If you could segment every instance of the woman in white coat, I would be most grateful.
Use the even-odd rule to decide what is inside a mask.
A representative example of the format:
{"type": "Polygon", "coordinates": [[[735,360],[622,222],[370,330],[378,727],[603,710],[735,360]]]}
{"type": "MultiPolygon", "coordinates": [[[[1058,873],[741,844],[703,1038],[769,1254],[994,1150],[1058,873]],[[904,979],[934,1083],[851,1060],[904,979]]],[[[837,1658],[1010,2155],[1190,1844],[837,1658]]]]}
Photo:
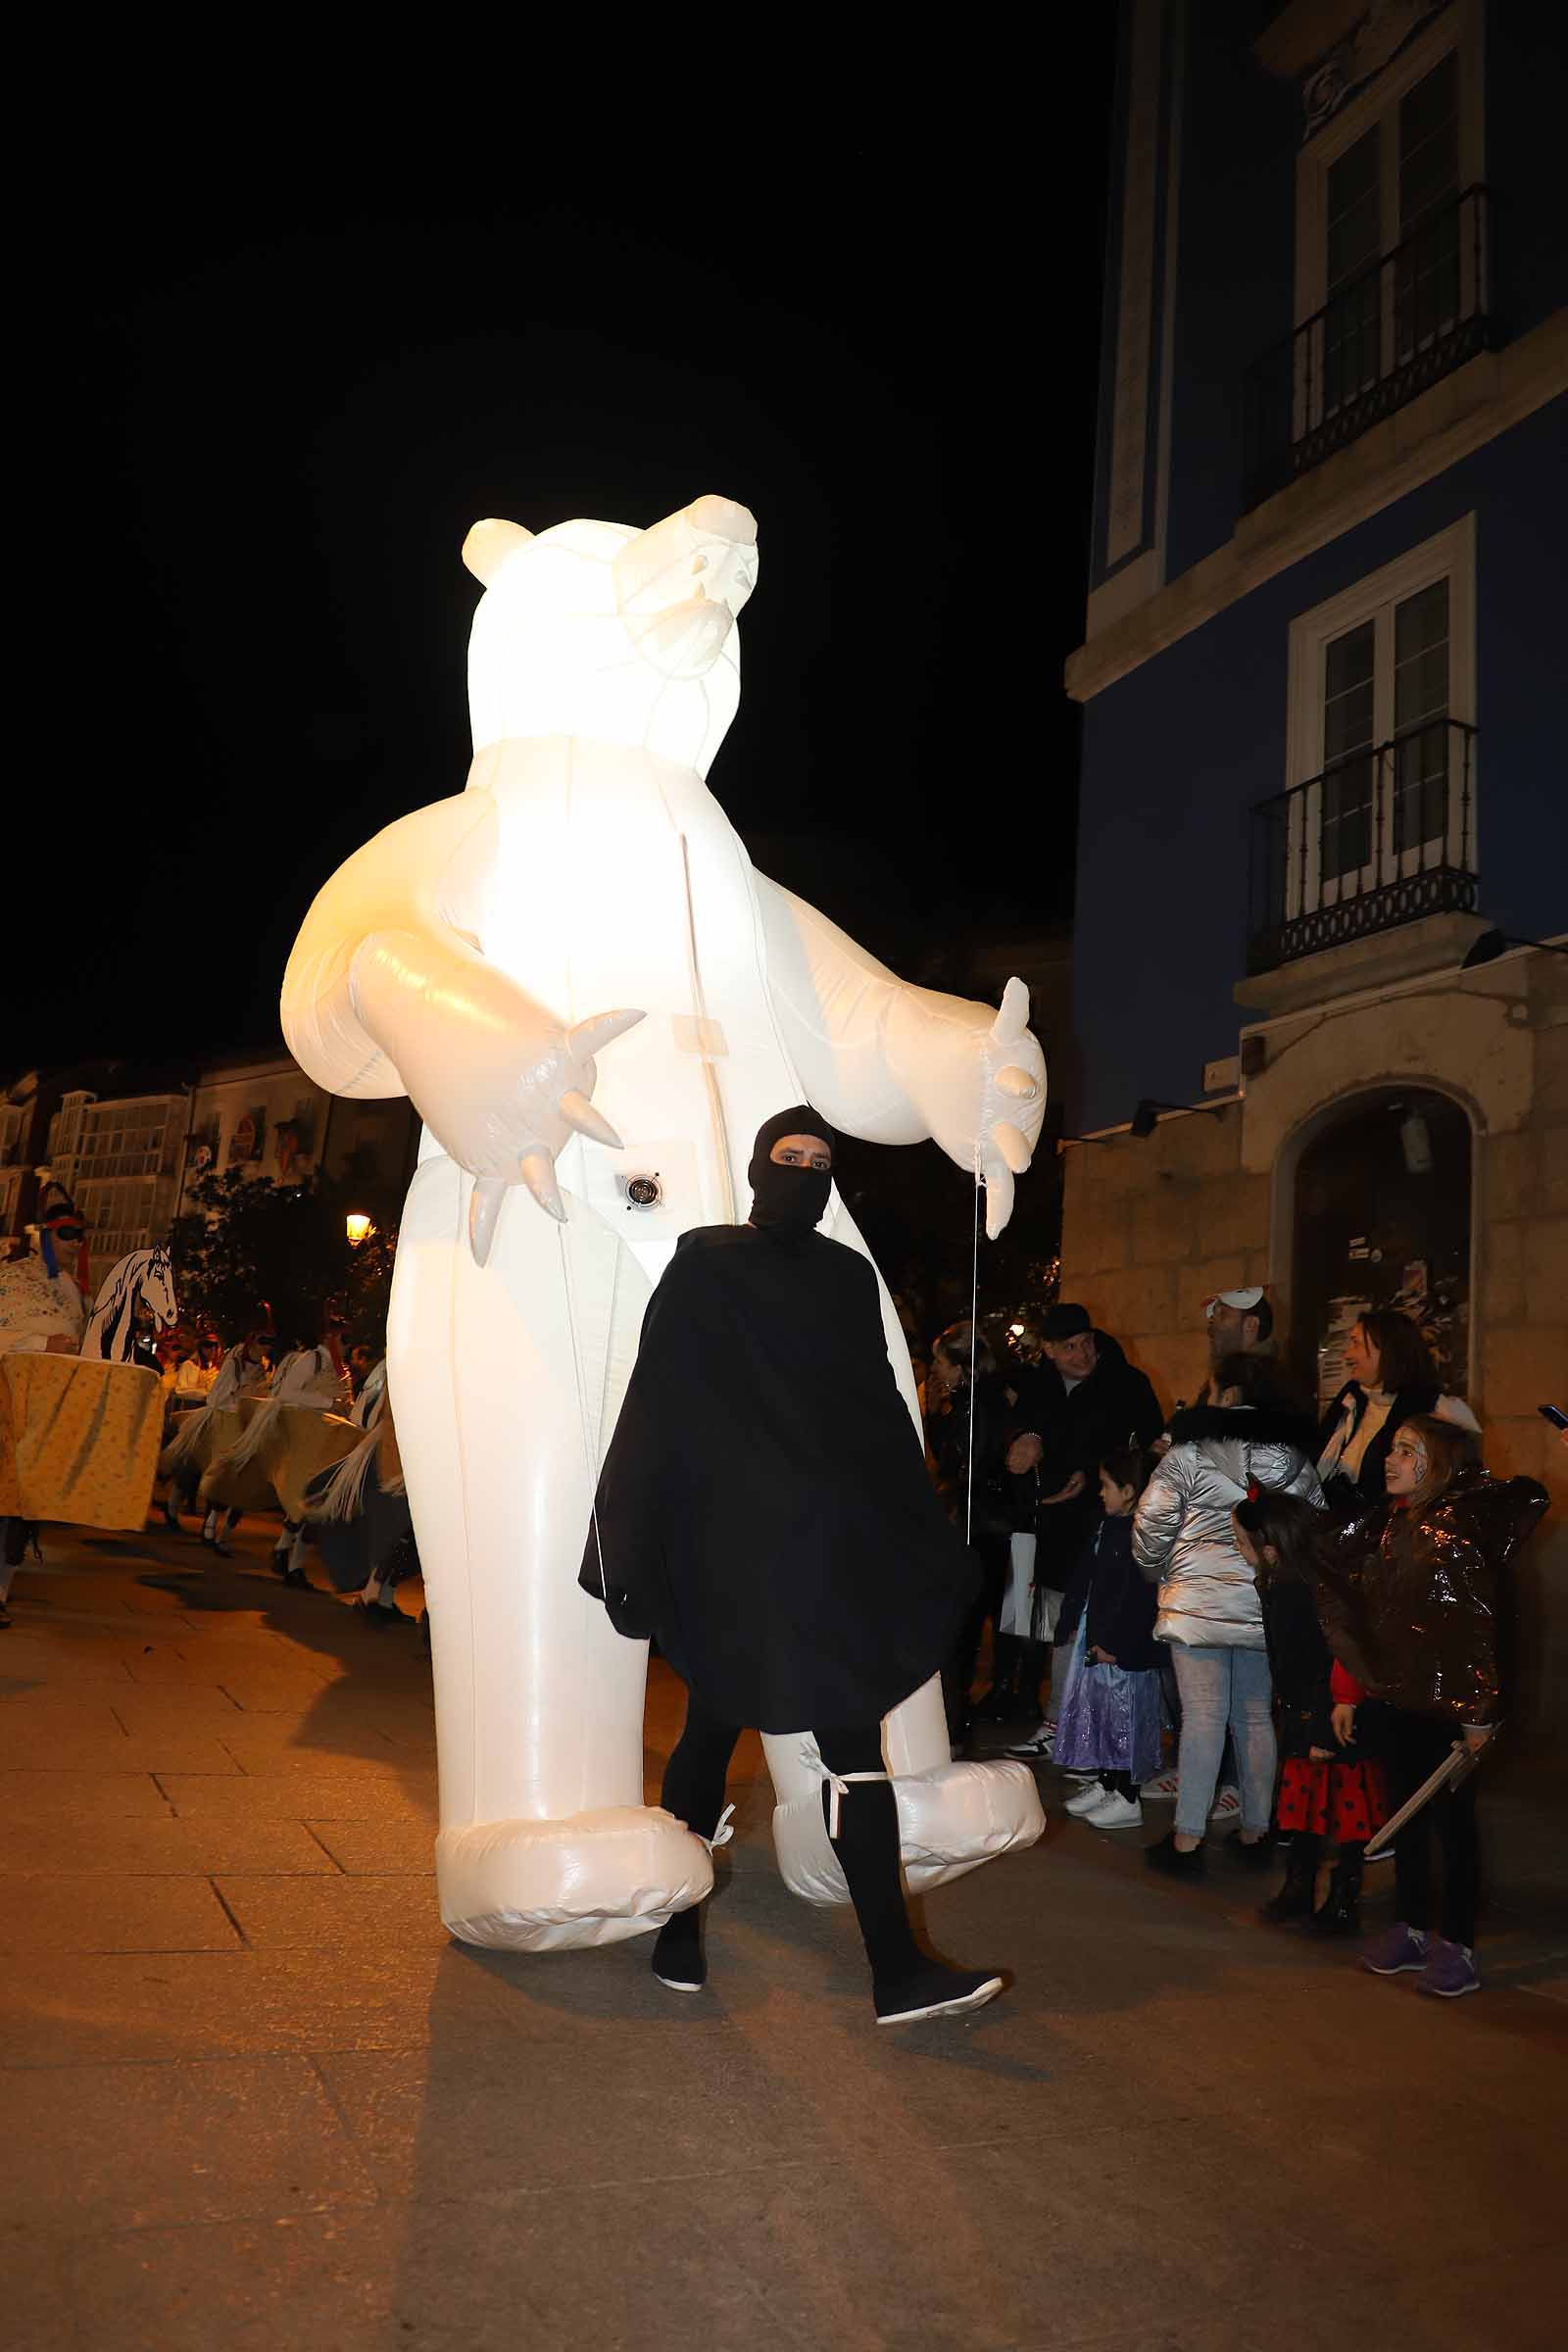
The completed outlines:
{"type": "Polygon", "coordinates": [[[1277,1752],[1271,1713],[1272,1692],[1260,1605],[1250,1570],[1236,1547],[1230,1518],[1235,1505],[1259,1488],[1289,1493],[1322,1505],[1319,1478],[1302,1446],[1299,1417],[1277,1402],[1277,1375],[1255,1354],[1224,1358],[1215,1375],[1216,1403],[1178,1412],[1171,1424],[1172,1444],[1139,1501],[1133,1532],[1133,1555],[1147,1579],[1159,1585],[1155,1639],[1169,1642],[1182,1704],[1175,1829],[1145,1853],[1151,1866],[1177,1876],[1197,1876],[1203,1869],[1203,1839],[1228,1728],[1234,1740],[1243,1805],[1236,1858],[1257,1868],[1267,1865],[1277,1752]]]}

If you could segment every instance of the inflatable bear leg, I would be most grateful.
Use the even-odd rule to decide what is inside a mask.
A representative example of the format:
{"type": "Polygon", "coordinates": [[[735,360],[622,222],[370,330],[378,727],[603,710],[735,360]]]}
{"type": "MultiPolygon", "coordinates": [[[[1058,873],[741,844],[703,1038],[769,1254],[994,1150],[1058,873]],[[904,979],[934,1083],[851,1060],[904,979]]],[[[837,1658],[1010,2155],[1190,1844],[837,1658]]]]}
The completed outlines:
{"type": "MultiPolygon", "coordinates": [[[[935,1676],[883,1721],[883,1748],[898,1803],[902,1858],[908,1888],[917,1893],[957,1878],[1004,1852],[1026,1848],[1044,1833],[1045,1819],[1033,1774],[1025,1763],[952,1763],[940,1680],[935,1676]]],[[[821,1799],[822,1768],[811,1735],[764,1735],[762,1743],[776,1791],[773,1837],[781,1874],[793,1893],[817,1905],[845,1904],[850,1892],[824,1824],[821,1799]]]]}
{"type": "MultiPolygon", "coordinates": [[[[944,1884],[1005,1852],[1029,1847],[1044,1832],[1045,1818],[1032,1772],[1025,1763],[954,1763],[938,1676],[886,1716],[882,1745],[899,1805],[902,1857],[909,1889],[917,1892],[944,1884]]],[[[804,1900],[826,1905],[848,1903],[850,1892],[821,1816],[821,1764],[810,1734],[764,1735],[763,1745],[777,1798],[773,1821],[775,1850],[786,1885],[804,1900]]],[[[889,1291],[846,1206],[836,1196],[826,1227],[831,1237],[866,1255],[876,1271],[890,1364],[911,1418],[915,1443],[923,1443],[908,1349],[889,1291]]]]}
{"type": "Polygon", "coordinates": [[[429,1606],[440,1780],[437,1884],[443,1921],[462,1941],[531,1951],[609,1943],[655,1929],[711,1889],[709,1849],[670,1815],[642,1805],[642,1741],[647,1646],[621,1638],[576,1581],[599,1459],[634,1358],[648,1286],[631,1255],[580,1201],[559,1226],[520,1189],[504,1204],[488,1265],[474,1265],[466,1237],[470,1180],[439,1155],[419,1165],[405,1208],[388,1324],[389,1386],[429,1606]]]}

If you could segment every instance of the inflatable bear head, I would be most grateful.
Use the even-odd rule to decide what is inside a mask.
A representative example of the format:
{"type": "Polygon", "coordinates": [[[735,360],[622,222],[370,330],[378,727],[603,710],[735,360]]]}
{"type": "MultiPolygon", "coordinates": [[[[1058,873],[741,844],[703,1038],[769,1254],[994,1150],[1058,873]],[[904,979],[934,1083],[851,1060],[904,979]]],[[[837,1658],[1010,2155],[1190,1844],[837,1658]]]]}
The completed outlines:
{"type": "Polygon", "coordinates": [[[709,494],[643,530],[587,519],[564,521],[535,536],[515,523],[492,518],[474,524],[464,545],[464,563],[484,585],[470,638],[469,692],[475,751],[508,738],[570,735],[643,748],[704,773],[739,704],[739,613],[755,586],[759,562],[756,519],[738,503],[709,494]]]}

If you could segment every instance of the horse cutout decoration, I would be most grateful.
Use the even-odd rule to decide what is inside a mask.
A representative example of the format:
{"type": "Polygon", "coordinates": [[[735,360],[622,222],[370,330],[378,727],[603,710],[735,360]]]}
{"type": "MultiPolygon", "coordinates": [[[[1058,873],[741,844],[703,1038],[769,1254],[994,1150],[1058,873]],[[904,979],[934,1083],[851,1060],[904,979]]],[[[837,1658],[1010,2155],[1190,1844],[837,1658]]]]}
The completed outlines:
{"type": "Polygon", "coordinates": [[[127,1253],[115,1265],[100,1287],[79,1351],[82,1356],[123,1363],[133,1362],[137,1305],[147,1303],[160,1325],[172,1328],[177,1315],[170,1253],[166,1245],[127,1253]]]}

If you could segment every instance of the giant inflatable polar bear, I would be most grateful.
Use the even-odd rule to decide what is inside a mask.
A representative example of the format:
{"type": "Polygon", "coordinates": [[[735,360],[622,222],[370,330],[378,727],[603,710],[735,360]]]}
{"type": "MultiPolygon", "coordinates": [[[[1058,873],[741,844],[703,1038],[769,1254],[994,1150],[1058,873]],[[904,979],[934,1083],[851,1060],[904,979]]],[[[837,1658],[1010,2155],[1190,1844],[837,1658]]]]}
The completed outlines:
{"type": "MultiPolygon", "coordinates": [[[[634,1358],[646,1300],[684,1229],[747,1216],[744,1169],[761,1120],[802,1099],[847,1134],[890,1145],[930,1138],[986,1183],[989,1231],[1000,1232],[1044,1118],[1045,1069],[1018,981],[1000,1011],[905,985],[813,909],[759,875],[704,779],[739,703],[738,614],[758,575],[757,526],[745,507],[710,495],[643,531],[579,519],[533,535],[508,521],[475,524],[463,557],[485,587],[473,619],[468,676],[475,755],[466,791],[394,823],[340,868],[308,912],[283,982],[283,1032],[304,1069],[340,1095],[410,1095],[426,1129],[399,1238],[389,1324],[389,1385],[430,1605],[441,1800],[436,1869],[443,1919],[463,1940],[525,1950],[607,1942],[653,1929],[710,1889],[709,1847],[642,1795],[646,1645],[622,1639],[575,1581],[597,1478],[634,1358]]],[[[953,1765],[936,1680],[886,1719],[909,1882],[929,1886],[1040,1834],[1040,1801],[1025,1766],[953,1765]]],[[[815,1749],[805,1737],[767,1739],[780,1864],[794,1890],[816,1902],[848,1899],[822,1819],[815,1749]]],[[[889,1352],[911,1413],[916,1408],[906,1344],[883,1286],[889,1352]]],[[[836,1194],[822,1230],[865,1250],[836,1194]]]]}

